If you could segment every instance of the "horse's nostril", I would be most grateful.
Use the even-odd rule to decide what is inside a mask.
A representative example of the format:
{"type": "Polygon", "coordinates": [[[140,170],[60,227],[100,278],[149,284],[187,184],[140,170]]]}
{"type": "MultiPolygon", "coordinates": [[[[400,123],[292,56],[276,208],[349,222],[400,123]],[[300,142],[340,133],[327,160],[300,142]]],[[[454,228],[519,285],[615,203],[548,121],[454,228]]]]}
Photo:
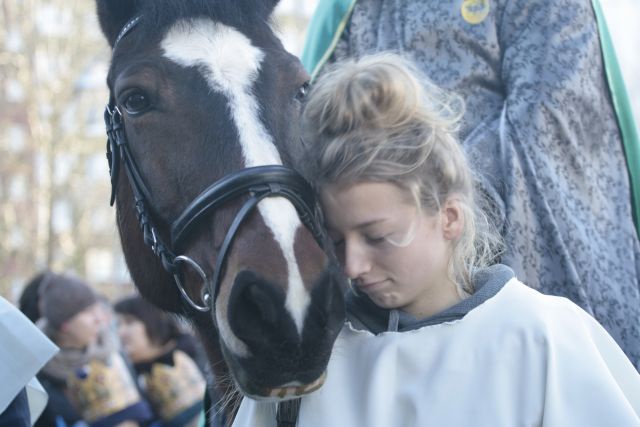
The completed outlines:
{"type": "Polygon", "coordinates": [[[275,304],[273,292],[269,292],[271,286],[265,283],[260,283],[256,281],[251,281],[247,286],[243,294],[246,304],[253,307],[254,312],[256,313],[262,322],[271,323],[275,323],[277,319],[277,310],[275,304]]]}
{"type": "Polygon", "coordinates": [[[229,322],[232,329],[237,336],[248,344],[258,344],[269,341],[276,332],[282,334],[284,327],[286,331],[286,319],[284,315],[285,294],[280,288],[262,279],[251,271],[243,271],[237,275],[230,297],[228,310],[229,322]]]}

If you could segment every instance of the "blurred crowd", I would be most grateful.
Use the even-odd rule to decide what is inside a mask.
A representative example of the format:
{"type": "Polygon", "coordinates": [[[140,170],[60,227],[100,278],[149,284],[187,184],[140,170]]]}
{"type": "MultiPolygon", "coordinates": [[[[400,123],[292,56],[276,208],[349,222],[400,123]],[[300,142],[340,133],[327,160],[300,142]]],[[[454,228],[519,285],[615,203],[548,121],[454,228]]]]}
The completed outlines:
{"type": "Polygon", "coordinates": [[[48,271],[37,275],[26,284],[16,309],[0,296],[0,377],[9,379],[6,393],[0,395],[0,426],[76,427],[91,426],[196,426],[201,416],[206,383],[205,355],[187,324],[175,316],[161,311],[136,294],[113,302],[93,291],[91,286],[80,278],[48,271]],[[30,392],[33,383],[42,387],[49,399],[43,400],[40,408],[30,392]],[[23,360],[13,360],[16,345],[30,346],[29,351],[21,352],[23,360]]]}

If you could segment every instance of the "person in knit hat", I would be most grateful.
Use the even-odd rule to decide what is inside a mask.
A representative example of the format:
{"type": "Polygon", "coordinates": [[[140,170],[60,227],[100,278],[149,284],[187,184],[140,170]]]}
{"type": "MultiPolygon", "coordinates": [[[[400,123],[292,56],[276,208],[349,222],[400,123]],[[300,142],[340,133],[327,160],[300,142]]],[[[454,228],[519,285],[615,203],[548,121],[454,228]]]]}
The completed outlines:
{"type": "Polygon", "coordinates": [[[35,426],[65,425],[70,426],[81,421],[93,427],[108,427],[118,425],[123,422],[144,423],[152,417],[148,403],[141,398],[130,372],[118,349],[118,345],[104,329],[100,304],[96,293],[83,281],[76,277],[48,272],[42,277],[38,292],[40,318],[37,324],[50,339],[60,347],[60,352],[44,366],[38,377],[51,399],[35,426]]]}

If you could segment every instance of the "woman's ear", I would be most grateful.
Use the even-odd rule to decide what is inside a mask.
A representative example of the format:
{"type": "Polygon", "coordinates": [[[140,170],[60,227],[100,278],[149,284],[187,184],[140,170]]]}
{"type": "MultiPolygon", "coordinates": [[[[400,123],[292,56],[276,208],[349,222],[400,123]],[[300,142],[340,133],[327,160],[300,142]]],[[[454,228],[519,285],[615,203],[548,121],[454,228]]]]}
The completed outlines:
{"type": "Polygon", "coordinates": [[[448,198],[446,201],[442,209],[442,227],[443,235],[446,240],[456,240],[461,236],[464,228],[464,222],[465,220],[461,202],[458,198],[448,198]]]}

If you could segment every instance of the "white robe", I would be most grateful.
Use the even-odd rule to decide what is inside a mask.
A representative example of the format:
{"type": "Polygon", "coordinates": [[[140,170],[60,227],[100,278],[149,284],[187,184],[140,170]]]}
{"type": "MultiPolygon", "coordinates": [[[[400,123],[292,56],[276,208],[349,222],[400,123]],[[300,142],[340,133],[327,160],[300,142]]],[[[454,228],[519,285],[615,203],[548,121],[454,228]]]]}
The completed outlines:
{"type": "MultiPolygon", "coordinates": [[[[329,427],[492,426],[623,427],[640,426],[640,376],[615,342],[591,316],[565,298],[545,296],[513,278],[494,296],[472,310],[460,320],[429,326],[406,332],[385,332],[376,336],[369,332],[356,330],[347,322],[337,339],[329,365],[325,384],[317,391],[303,398],[297,425],[301,427],[329,427]]],[[[233,427],[258,427],[275,426],[276,404],[256,401],[246,398],[242,402],[233,427]]]]}
{"type": "Polygon", "coordinates": [[[0,414],[4,411],[22,389],[26,388],[28,398],[31,421],[35,422],[45,408],[48,398],[47,394],[35,377],[42,368],[58,351],[58,347],[52,342],[24,315],[0,295],[0,414]]]}

